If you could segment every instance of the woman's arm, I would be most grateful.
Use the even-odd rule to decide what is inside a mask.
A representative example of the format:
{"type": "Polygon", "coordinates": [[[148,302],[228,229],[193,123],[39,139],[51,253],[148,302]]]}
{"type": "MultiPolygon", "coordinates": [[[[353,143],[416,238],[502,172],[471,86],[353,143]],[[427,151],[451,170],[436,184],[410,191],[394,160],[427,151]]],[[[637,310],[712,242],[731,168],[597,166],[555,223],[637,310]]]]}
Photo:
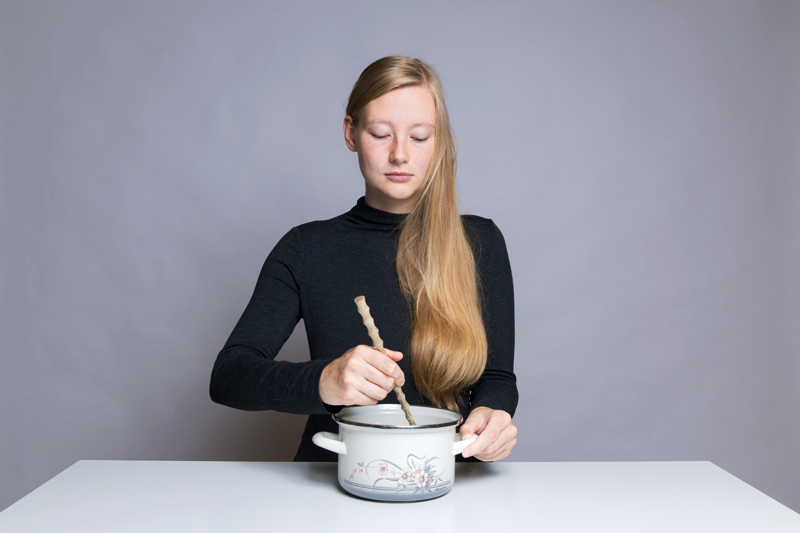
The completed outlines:
{"type": "Polygon", "coordinates": [[[463,452],[464,457],[473,456],[484,461],[496,460],[508,455],[515,444],[517,431],[511,420],[518,404],[518,393],[514,371],[514,347],[515,335],[513,281],[505,241],[498,227],[490,221],[484,221],[489,226],[481,228],[481,245],[476,252],[476,261],[481,283],[485,325],[489,350],[486,369],[479,380],[472,388],[470,398],[470,412],[460,430],[463,439],[477,433],[480,437],[463,452]]]}
{"type": "Polygon", "coordinates": [[[514,369],[515,342],[514,293],[510,263],[503,235],[493,222],[487,220],[488,227],[482,228],[482,246],[476,254],[476,261],[481,283],[484,325],[486,330],[488,345],[487,365],[481,377],[471,390],[470,405],[471,409],[482,407],[504,410],[513,416],[518,402],[518,394],[514,369]]]}
{"type": "Polygon", "coordinates": [[[397,382],[403,384],[404,376],[396,362],[402,358],[402,353],[391,351],[385,355],[367,346],[355,346],[336,359],[321,359],[295,363],[274,359],[302,316],[302,291],[304,275],[304,250],[309,249],[300,230],[295,227],[276,245],[264,264],[251,300],[218,357],[211,375],[210,393],[212,400],[223,405],[245,410],[271,410],[299,414],[328,414],[343,405],[372,405],[385,398],[397,382]]]}
{"type": "Polygon", "coordinates": [[[300,280],[302,276],[303,253],[302,238],[297,229],[293,229],[283,237],[268,256],[261,271],[252,298],[217,358],[211,375],[210,396],[214,402],[244,410],[271,410],[299,414],[323,414],[328,412],[319,395],[319,382],[323,369],[330,361],[321,360],[296,363],[274,360],[302,316],[300,300],[300,280]]]}

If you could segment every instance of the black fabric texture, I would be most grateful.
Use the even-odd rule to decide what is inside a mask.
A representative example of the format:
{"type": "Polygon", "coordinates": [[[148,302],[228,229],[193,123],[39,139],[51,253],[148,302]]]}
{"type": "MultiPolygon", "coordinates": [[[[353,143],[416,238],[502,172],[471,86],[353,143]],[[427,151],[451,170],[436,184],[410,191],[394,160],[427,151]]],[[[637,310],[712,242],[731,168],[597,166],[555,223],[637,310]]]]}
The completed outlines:
{"type": "MultiPolygon", "coordinates": [[[[320,398],[319,383],[323,367],[358,344],[372,345],[354,302],[355,297],[364,295],[386,348],[405,354],[399,364],[407,379],[402,389],[411,405],[430,405],[415,387],[409,364],[410,316],[395,269],[397,227],[404,217],[369,207],[362,197],[349,212],[330,220],[311,222],[292,229],[281,239],[266,259],[250,302],[218,356],[211,375],[210,394],[214,402],[244,410],[272,410],[309,416],[295,461],[337,461],[336,455],[313,444],[310,438],[319,431],[339,432],[332,415],[339,407],[325,405],[320,398]],[[304,322],[311,360],[299,363],[274,360],[301,318],[304,322]]],[[[481,406],[504,410],[513,415],[519,400],[513,368],[514,350],[514,304],[511,271],[503,235],[490,219],[466,215],[462,219],[475,256],[481,290],[483,314],[489,347],[487,366],[480,380],[461,396],[462,414],[466,419],[471,409],[481,406]]],[[[398,403],[393,391],[380,403],[398,403]]]]}

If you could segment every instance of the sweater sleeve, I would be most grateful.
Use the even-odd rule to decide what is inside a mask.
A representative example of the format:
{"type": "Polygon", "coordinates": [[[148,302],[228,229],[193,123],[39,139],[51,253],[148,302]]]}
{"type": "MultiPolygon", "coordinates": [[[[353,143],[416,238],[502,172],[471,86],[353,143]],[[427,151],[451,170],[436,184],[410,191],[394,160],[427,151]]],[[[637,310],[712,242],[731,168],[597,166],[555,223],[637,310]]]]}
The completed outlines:
{"type": "Polygon", "coordinates": [[[273,410],[297,414],[323,414],[328,412],[319,396],[319,383],[322,371],[329,361],[325,360],[313,360],[302,362],[275,361],[275,358],[302,316],[300,301],[300,279],[302,275],[303,253],[302,237],[296,227],[282,238],[265,261],[250,301],[226,343],[218,355],[211,374],[210,395],[214,402],[244,410],[273,410]]]}
{"type": "Polygon", "coordinates": [[[472,387],[470,399],[470,409],[482,406],[506,411],[513,416],[518,402],[518,393],[513,366],[515,336],[513,283],[509,259],[503,235],[495,224],[489,221],[491,228],[488,237],[477,254],[477,258],[483,302],[483,312],[488,344],[488,356],[486,368],[478,382],[472,387]]]}

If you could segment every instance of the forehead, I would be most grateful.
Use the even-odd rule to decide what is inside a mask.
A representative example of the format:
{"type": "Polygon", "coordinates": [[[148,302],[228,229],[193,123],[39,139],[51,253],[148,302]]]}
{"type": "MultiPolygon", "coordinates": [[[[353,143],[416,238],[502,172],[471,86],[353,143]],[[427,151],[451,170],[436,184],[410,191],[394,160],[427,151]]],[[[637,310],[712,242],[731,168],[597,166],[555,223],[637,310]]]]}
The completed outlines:
{"type": "Polygon", "coordinates": [[[390,125],[410,127],[420,125],[434,127],[436,120],[436,106],[432,95],[426,86],[409,86],[395,89],[369,102],[365,107],[363,112],[364,124],[375,123],[386,123],[390,125]]]}

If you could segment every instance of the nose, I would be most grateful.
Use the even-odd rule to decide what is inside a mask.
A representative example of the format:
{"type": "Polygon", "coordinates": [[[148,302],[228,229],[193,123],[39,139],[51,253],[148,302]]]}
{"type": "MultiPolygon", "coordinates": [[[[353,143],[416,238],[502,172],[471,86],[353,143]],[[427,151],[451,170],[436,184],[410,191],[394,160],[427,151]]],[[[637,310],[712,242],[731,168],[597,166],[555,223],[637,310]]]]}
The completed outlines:
{"type": "Polygon", "coordinates": [[[390,163],[398,165],[408,162],[409,158],[407,143],[404,139],[396,139],[392,147],[390,155],[390,163]]]}

